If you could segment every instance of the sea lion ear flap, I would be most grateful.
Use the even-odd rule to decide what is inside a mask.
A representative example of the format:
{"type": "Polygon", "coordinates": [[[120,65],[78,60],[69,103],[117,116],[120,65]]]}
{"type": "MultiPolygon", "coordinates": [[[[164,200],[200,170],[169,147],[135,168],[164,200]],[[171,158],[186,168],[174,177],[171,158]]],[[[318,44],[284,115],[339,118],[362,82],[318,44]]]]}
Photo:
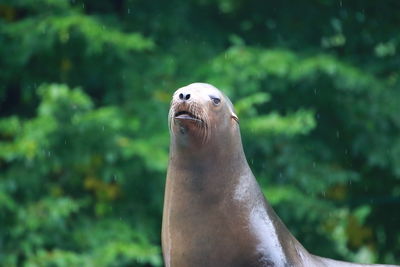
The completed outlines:
{"type": "Polygon", "coordinates": [[[233,112],[231,114],[232,119],[235,120],[239,125],[239,119],[237,115],[233,112]]]}

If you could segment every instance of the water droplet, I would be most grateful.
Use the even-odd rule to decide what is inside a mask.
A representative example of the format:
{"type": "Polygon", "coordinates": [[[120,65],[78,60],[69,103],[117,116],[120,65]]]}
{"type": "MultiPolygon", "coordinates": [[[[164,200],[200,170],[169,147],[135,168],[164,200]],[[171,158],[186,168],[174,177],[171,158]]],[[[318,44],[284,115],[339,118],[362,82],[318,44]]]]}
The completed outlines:
{"type": "Polygon", "coordinates": [[[127,11],[128,14],[132,13],[131,12],[130,8],[128,8],[127,11]]]}

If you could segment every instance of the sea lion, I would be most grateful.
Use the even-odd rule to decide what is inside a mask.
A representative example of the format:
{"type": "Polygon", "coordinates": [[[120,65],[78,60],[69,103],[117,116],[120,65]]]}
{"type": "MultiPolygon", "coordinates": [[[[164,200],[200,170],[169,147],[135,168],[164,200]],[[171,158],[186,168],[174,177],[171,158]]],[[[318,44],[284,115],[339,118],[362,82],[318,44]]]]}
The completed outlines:
{"type": "Polygon", "coordinates": [[[326,266],[330,267],[337,266],[371,266],[342,262],[312,255],[302,246],[288,230],[265,199],[255,178],[247,162],[242,145],[238,118],[229,99],[214,86],[202,83],[194,83],[179,89],[173,94],[169,116],[169,125],[171,137],[169,163],[166,183],[162,227],[162,245],[164,261],[167,267],[226,267],[273,266],[277,267],[290,266],[326,266]]]}

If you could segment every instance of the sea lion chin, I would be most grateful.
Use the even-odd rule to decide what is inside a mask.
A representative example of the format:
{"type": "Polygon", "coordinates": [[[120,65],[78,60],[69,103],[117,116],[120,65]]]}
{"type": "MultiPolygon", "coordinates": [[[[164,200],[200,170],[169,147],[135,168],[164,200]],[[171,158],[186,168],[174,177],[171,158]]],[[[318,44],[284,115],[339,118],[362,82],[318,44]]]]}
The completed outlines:
{"type": "Polygon", "coordinates": [[[162,247],[165,267],[239,267],[243,266],[262,267],[266,266],[283,267],[293,266],[312,267],[326,266],[331,267],[380,266],[348,263],[315,256],[309,253],[288,230],[276,214],[265,198],[247,162],[242,145],[238,120],[230,101],[225,95],[212,85],[200,83],[196,83],[178,89],[173,96],[169,113],[169,125],[171,137],[169,161],[165,191],[162,227],[162,247]]]}

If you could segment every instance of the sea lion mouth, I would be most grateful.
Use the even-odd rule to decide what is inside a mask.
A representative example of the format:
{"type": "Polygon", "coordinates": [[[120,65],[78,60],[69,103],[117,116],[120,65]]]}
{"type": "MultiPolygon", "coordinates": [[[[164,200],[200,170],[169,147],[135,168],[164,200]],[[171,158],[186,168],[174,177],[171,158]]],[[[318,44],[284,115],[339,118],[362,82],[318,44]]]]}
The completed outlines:
{"type": "Polygon", "coordinates": [[[203,105],[194,101],[190,103],[183,103],[176,101],[172,101],[171,106],[169,113],[169,127],[172,134],[177,137],[182,137],[181,133],[188,136],[192,136],[199,139],[204,144],[207,142],[211,134],[209,125],[210,123],[210,119],[203,105]]]}
{"type": "Polygon", "coordinates": [[[174,119],[183,120],[192,120],[194,121],[203,123],[204,121],[192,113],[188,111],[179,111],[174,114],[174,119]]]}

